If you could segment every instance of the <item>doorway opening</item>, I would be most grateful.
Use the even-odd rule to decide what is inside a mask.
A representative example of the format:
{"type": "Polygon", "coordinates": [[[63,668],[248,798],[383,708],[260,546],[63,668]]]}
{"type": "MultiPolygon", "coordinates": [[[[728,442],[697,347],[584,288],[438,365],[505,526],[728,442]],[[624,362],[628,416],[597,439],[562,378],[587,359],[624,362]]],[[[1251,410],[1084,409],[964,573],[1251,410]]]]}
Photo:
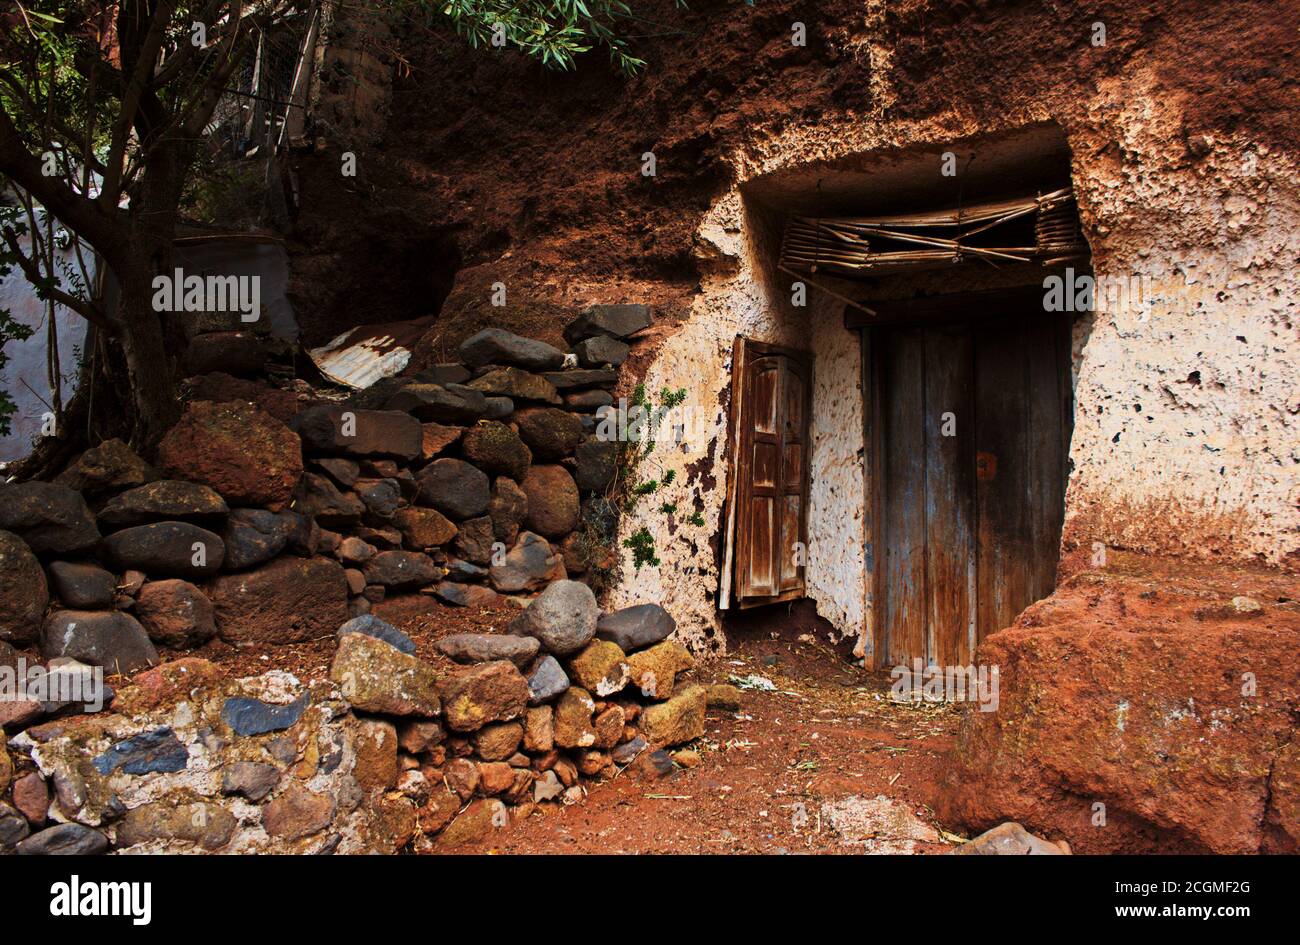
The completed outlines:
{"type": "Polygon", "coordinates": [[[1068,315],[1043,311],[1041,289],[956,295],[933,304],[931,318],[910,317],[867,329],[862,340],[872,383],[874,541],[875,647],[877,666],[905,665],[919,659],[928,665],[969,665],[980,640],[1011,623],[1024,608],[1053,591],[1062,528],[1073,412],[1070,378],[1070,324],[1068,315]]]}

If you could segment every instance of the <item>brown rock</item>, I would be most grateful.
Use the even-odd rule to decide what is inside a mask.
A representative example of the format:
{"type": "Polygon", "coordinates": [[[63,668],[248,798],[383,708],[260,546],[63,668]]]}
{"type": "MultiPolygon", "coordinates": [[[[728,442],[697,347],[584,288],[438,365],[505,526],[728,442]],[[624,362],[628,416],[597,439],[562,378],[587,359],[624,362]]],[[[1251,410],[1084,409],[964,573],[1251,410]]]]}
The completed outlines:
{"type": "Polygon", "coordinates": [[[527,681],[511,662],[497,661],[475,665],[439,680],[438,691],[442,701],[445,722],[451,730],[461,732],[475,731],[490,722],[512,720],[522,716],[526,708],[529,692],[527,681]]]}
{"type": "Polygon", "coordinates": [[[1150,598],[1150,579],[1101,574],[1092,580],[1068,583],[1029,609],[1011,626],[987,637],[979,646],[973,664],[1000,669],[995,690],[990,676],[965,713],[935,807],[939,820],[981,831],[1011,819],[1042,835],[1066,838],[1080,853],[1211,853],[1300,852],[1300,766],[1296,762],[1293,706],[1300,704],[1300,679],[1295,656],[1300,620],[1269,610],[1253,617],[1224,608],[1207,612],[1205,596],[1162,581],[1156,601],[1150,598]],[[1090,820],[1093,801],[1105,802],[1106,827],[1097,830],[1090,820]],[[1077,806],[1051,802],[1063,794],[1080,798],[1077,806]],[[1242,689],[1248,673],[1256,697],[1242,689]]]}
{"type": "Polygon", "coordinates": [[[336,562],[322,557],[311,558],[281,557],[251,572],[217,577],[206,589],[214,607],[218,631],[227,643],[298,643],[331,634],[349,618],[347,605],[348,589],[342,566],[336,562]]]}
{"type": "Polygon", "coordinates": [[[438,847],[455,847],[483,839],[495,830],[505,826],[509,821],[507,809],[499,799],[483,799],[471,803],[438,837],[438,847]]]}
{"type": "Polygon", "coordinates": [[[462,800],[466,800],[474,794],[478,787],[480,778],[479,767],[473,762],[463,758],[457,758],[446,765],[445,778],[447,784],[462,800]]]}
{"type": "Polygon", "coordinates": [[[519,528],[527,513],[527,497],[514,480],[506,477],[497,477],[493,485],[492,496],[488,509],[488,514],[492,521],[494,538],[508,545],[512,545],[519,533],[519,528]]]}
{"type": "Polygon", "coordinates": [[[553,723],[555,744],[564,748],[591,747],[595,742],[596,737],[593,727],[594,702],[584,689],[574,686],[565,691],[555,706],[553,723]]]}
{"type": "Polygon", "coordinates": [[[693,667],[694,660],[690,653],[680,643],[666,640],[645,650],[632,654],[628,659],[630,684],[639,689],[642,696],[649,699],[664,700],[672,697],[677,674],[693,667]]]}
{"type": "Polygon", "coordinates": [[[550,706],[541,706],[527,709],[524,730],[524,746],[526,750],[536,753],[542,753],[551,751],[554,744],[553,711],[550,706]]]}
{"type": "Polygon", "coordinates": [[[402,750],[414,755],[419,755],[425,753],[439,745],[445,740],[445,732],[438,722],[419,719],[401,721],[398,727],[398,743],[402,750]]]}
{"type": "Polygon", "coordinates": [[[262,823],[269,835],[289,840],[299,839],[317,833],[330,825],[336,805],[329,795],[313,793],[305,787],[295,782],[263,808],[262,823]]]}
{"type": "Polygon", "coordinates": [[[595,776],[610,763],[609,755],[604,752],[595,750],[588,750],[580,753],[578,757],[577,766],[580,773],[589,776],[595,776]]]}
{"type": "MultiPolygon", "coordinates": [[[[13,804],[33,826],[39,826],[45,823],[49,802],[49,793],[44,779],[36,772],[31,772],[15,780],[13,787],[13,804]]],[[[0,785],[5,779],[0,771],[0,785]]],[[[4,787],[0,786],[1,794],[4,787]]],[[[0,749],[0,755],[5,750],[0,749]]]]}
{"type": "Polygon", "coordinates": [[[225,846],[233,836],[237,823],[234,816],[220,804],[204,801],[190,801],[169,797],[130,809],[116,825],[116,846],[122,848],[155,840],[180,841],[192,843],[207,851],[213,851],[225,846]]]}
{"type": "Polygon", "coordinates": [[[440,707],[437,691],[437,679],[433,667],[413,656],[405,654],[383,641],[363,633],[346,633],[341,637],[330,671],[330,678],[340,686],[344,696],[352,706],[363,711],[394,715],[414,715],[428,717],[437,715],[440,707]]]}
{"type": "Polygon", "coordinates": [[[622,708],[614,704],[598,714],[593,721],[593,728],[595,736],[594,747],[607,749],[615,747],[622,739],[625,719],[622,708]]]}
{"type": "Polygon", "coordinates": [[[419,507],[407,507],[394,513],[392,521],[401,534],[403,544],[410,549],[421,551],[447,544],[458,534],[457,526],[435,509],[419,507]]]}
{"type": "Polygon", "coordinates": [[[454,548],[457,554],[466,561],[483,566],[490,564],[492,559],[494,537],[492,521],[488,515],[462,521],[454,543],[454,548]]]}
{"type": "Polygon", "coordinates": [[[557,461],[572,454],[584,436],[581,420],[575,415],[564,410],[551,407],[530,407],[516,411],[514,418],[518,426],[520,436],[533,453],[534,461],[550,462],[557,461]]]}
{"type": "Polygon", "coordinates": [[[741,707],[742,693],[736,686],[724,683],[709,685],[706,690],[707,707],[722,709],[728,711],[738,711],[741,707]]]}
{"type": "Polygon", "coordinates": [[[490,796],[501,794],[509,789],[514,782],[515,770],[507,763],[503,761],[479,763],[479,790],[484,794],[490,796]]]}
{"type": "Polygon", "coordinates": [[[157,478],[157,473],[146,463],[123,441],[115,438],[106,441],[84,452],[54,480],[57,484],[66,486],[89,497],[97,496],[140,486],[157,478]]]}
{"type": "Polygon", "coordinates": [[[0,530],[0,589],[0,641],[22,645],[33,641],[38,637],[49,598],[46,576],[38,560],[23,540],[13,533],[0,530]]]}
{"type": "Polygon", "coordinates": [[[355,765],[353,774],[359,785],[365,790],[390,788],[395,784],[399,773],[396,732],[391,723],[372,719],[358,719],[355,723],[354,737],[355,765]]]}
{"type": "Polygon", "coordinates": [[[592,640],[585,648],[569,661],[569,674],[575,684],[588,690],[596,696],[603,698],[622,690],[629,680],[629,664],[622,650],[614,643],[602,640],[592,640]]]}
{"type": "Polygon", "coordinates": [[[525,731],[519,722],[487,724],[475,733],[474,739],[477,752],[480,758],[488,762],[502,761],[516,752],[525,731]]]}
{"type": "Polygon", "coordinates": [[[207,485],[215,490],[233,506],[260,506],[276,511],[286,507],[303,472],[301,443],[297,435],[283,423],[255,406],[237,402],[218,404],[198,400],[190,404],[180,420],[163,438],[158,447],[159,464],[173,477],[207,485]]]}
{"type": "Polygon", "coordinates": [[[461,799],[455,794],[435,785],[429,797],[417,812],[417,826],[420,831],[427,834],[435,834],[444,829],[455,816],[460,807],[461,799]]]}
{"type": "Polygon", "coordinates": [[[484,420],[468,430],[462,439],[461,448],[466,458],[481,470],[493,475],[504,475],[516,481],[522,480],[532,461],[532,453],[512,428],[498,421],[484,420]]]}
{"type": "Polygon", "coordinates": [[[383,794],[375,802],[372,809],[371,831],[372,843],[377,853],[393,854],[405,848],[415,836],[418,826],[416,803],[411,798],[397,794],[383,794]]]}
{"type": "Polygon", "coordinates": [[[706,693],[702,686],[695,685],[687,688],[663,703],[646,707],[641,716],[641,731],[648,741],[661,747],[667,747],[689,741],[704,734],[706,703],[706,693]]]}
{"type": "Polygon", "coordinates": [[[578,527],[580,510],[579,493],[571,475],[561,465],[532,466],[520,483],[520,487],[527,497],[528,506],[524,522],[527,528],[548,538],[559,539],[567,535],[578,527]]]}
{"type": "Polygon", "coordinates": [[[171,647],[197,646],[216,635],[215,611],[211,602],[196,586],[179,578],[146,583],[140,591],[135,604],[136,617],[154,642],[171,647]]]}
{"type": "Polygon", "coordinates": [[[466,428],[457,426],[446,426],[436,423],[423,423],[422,428],[422,443],[421,458],[426,461],[432,460],[458,441],[466,428]]]}

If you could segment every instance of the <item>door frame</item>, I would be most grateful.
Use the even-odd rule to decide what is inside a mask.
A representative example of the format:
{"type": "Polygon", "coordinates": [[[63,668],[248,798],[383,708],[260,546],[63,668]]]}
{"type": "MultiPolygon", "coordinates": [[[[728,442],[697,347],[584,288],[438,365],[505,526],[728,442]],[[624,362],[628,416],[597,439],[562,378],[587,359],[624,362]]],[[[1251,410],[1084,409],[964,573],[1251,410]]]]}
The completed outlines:
{"type": "Polygon", "coordinates": [[[799,362],[807,370],[807,389],[804,404],[804,448],[799,539],[807,550],[808,499],[812,457],[813,394],[815,389],[814,358],[812,352],[757,340],[738,334],[734,337],[731,370],[732,387],[729,408],[729,434],[726,450],[726,467],[727,475],[723,559],[720,577],[718,610],[743,609],[794,600],[806,597],[808,561],[804,566],[803,588],[772,597],[742,599],[733,595],[736,590],[735,575],[739,537],[737,530],[737,508],[741,492],[738,476],[739,461],[749,441],[741,422],[746,392],[745,382],[749,357],[783,356],[799,362]]]}

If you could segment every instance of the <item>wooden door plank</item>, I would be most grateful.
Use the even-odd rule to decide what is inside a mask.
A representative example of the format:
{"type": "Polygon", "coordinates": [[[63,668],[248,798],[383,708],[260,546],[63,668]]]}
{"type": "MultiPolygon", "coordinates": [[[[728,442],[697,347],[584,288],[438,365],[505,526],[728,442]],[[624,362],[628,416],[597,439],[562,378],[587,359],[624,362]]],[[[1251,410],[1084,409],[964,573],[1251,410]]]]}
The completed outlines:
{"type": "Polygon", "coordinates": [[[914,656],[926,656],[925,489],[924,479],[925,453],[923,417],[924,407],[924,337],[919,329],[902,329],[886,334],[884,355],[886,397],[884,433],[886,445],[884,460],[886,496],[884,506],[884,595],[888,658],[891,664],[909,663],[914,656]]]}
{"type": "Polygon", "coordinates": [[[1028,390],[1026,407],[1030,463],[1029,472],[1030,557],[1026,563],[1030,581],[1028,591],[1030,602],[1049,595],[1054,586],[1064,512],[1065,459],[1062,454],[1061,371],[1058,346],[1059,318],[1031,314],[1025,320],[1028,390]]]}
{"type": "Polygon", "coordinates": [[[941,666],[966,665],[970,659],[970,632],[974,609],[972,595],[975,549],[972,513],[974,480],[971,447],[974,440],[972,335],[967,325],[925,329],[925,475],[927,606],[927,658],[941,666]]]}
{"type": "Polygon", "coordinates": [[[781,427],[782,445],[781,518],[779,592],[783,595],[804,590],[804,567],[796,556],[796,543],[804,543],[806,526],[806,503],[805,496],[808,474],[808,445],[807,441],[809,384],[807,367],[791,358],[783,358],[781,427]]]}
{"type": "Polygon", "coordinates": [[[1009,625],[1029,600],[1028,561],[1032,548],[1028,513],[1029,465],[1026,413],[1027,373],[1026,348],[1018,317],[983,324],[976,334],[976,449],[978,565],[978,604],[977,635],[979,640],[1009,625]]]}
{"type": "Polygon", "coordinates": [[[779,392],[781,361],[777,356],[756,357],[750,361],[748,384],[749,421],[745,428],[749,459],[747,527],[742,529],[741,566],[738,571],[740,597],[772,597],[778,593],[776,571],[778,564],[776,551],[780,536],[779,508],[781,467],[781,441],[779,427],[779,392]]]}

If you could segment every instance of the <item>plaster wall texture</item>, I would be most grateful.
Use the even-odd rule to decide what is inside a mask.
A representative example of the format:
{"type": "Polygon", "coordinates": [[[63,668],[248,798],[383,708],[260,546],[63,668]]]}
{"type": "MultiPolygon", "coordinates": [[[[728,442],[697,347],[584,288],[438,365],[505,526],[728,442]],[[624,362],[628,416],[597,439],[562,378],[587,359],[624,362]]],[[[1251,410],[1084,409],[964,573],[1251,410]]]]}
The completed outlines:
{"type": "MultiPolygon", "coordinates": [[[[1201,142],[1194,161],[1180,139],[1183,116],[1141,74],[1105,80],[1088,106],[1093,124],[1067,132],[1073,155],[1072,178],[1098,284],[1129,287],[1128,297],[1099,291],[1095,310],[1076,317],[1073,375],[1076,405],[1063,551],[1102,544],[1153,553],[1296,568],[1300,563],[1300,431],[1300,361],[1295,326],[1300,250],[1300,188],[1294,159],[1244,135],[1201,142]]],[[[643,505],[621,525],[626,535],[644,525],[657,537],[661,566],[630,573],[617,600],[659,599],[679,617],[679,638],[701,652],[724,650],[716,608],[719,558],[715,550],[723,522],[731,339],[738,333],[816,352],[808,592],[838,633],[858,633],[866,622],[870,592],[862,537],[864,524],[857,344],[838,324],[842,309],[812,291],[812,331],[788,319],[783,287],[772,286],[740,190],[745,182],[782,168],[819,165],[879,148],[922,147],[1052,120],[1036,106],[1005,117],[1001,128],[982,127],[954,113],[917,123],[876,124],[830,117],[767,139],[754,138],[733,155],[738,186],[717,200],[696,233],[704,277],[688,318],[664,343],[647,372],[647,389],[687,386],[691,402],[711,418],[711,434],[660,459],[679,469],[681,497],[702,511],[706,525],[671,528],[643,505]]]]}

